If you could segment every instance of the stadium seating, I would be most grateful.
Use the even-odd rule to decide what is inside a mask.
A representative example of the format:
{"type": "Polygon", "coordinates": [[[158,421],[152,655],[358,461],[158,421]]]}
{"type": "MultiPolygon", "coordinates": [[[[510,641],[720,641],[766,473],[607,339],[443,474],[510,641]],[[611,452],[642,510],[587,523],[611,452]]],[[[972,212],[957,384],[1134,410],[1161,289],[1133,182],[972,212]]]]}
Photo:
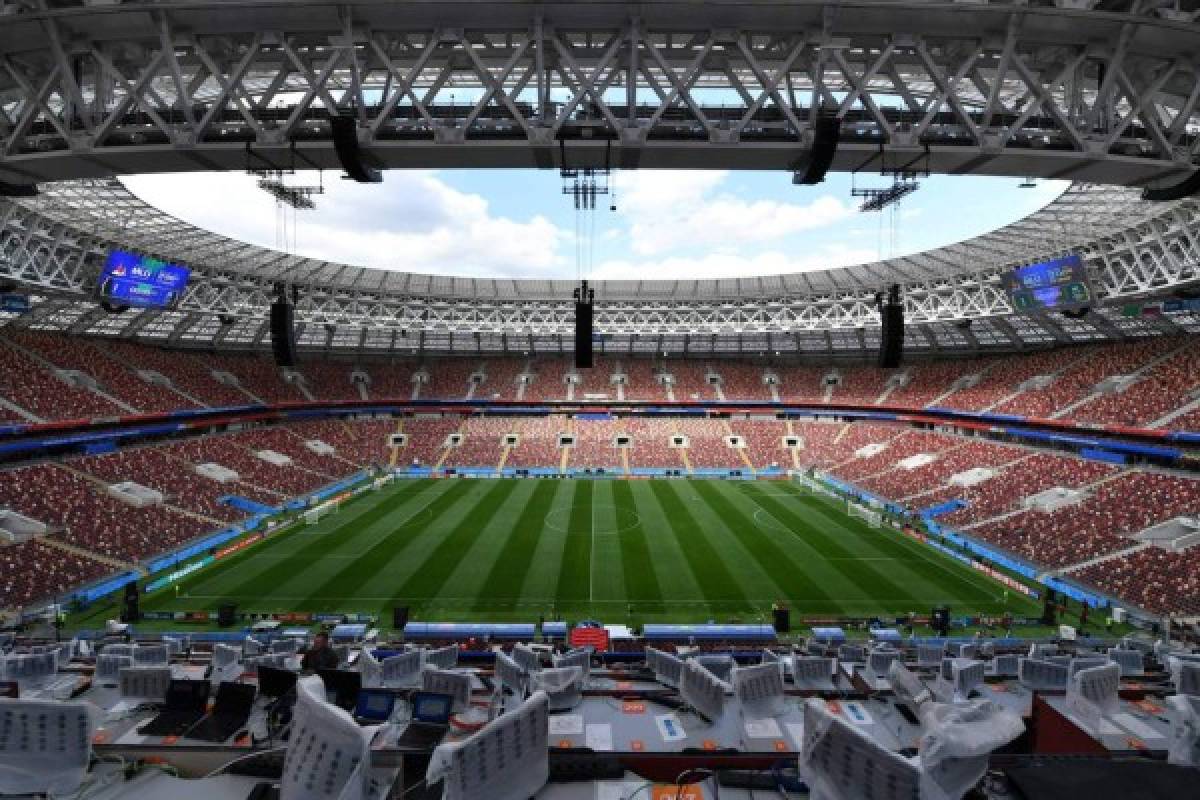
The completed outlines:
{"type": "Polygon", "coordinates": [[[452,450],[446,462],[446,466],[461,467],[481,467],[494,468],[498,466],[503,449],[502,442],[504,435],[512,432],[512,419],[497,417],[472,417],[467,420],[463,429],[464,437],[463,444],[452,450]]]}
{"type": "Polygon", "coordinates": [[[1157,614],[1200,615],[1200,548],[1193,547],[1181,552],[1172,552],[1154,547],[1148,548],[1086,567],[1072,573],[1071,577],[1089,583],[1106,592],[1157,614]]]}
{"type": "Polygon", "coordinates": [[[408,400],[413,396],[413,375],[417,370],[417,362],[406,360],[374,362],[366,366],[365,370],[371,379],[368,389],[368,394],[371,399],[408,400]]]}
{"type": "Polygon", "coordinates": [[[849,404],[874,405],[884,393],[890,373],[872,366],[841,368],[841,381],[836,387],[832,396],[832,402],[849,404]]]}
{"type": "Polygon", "coordinates": [[[1094,493],[1084,502],[1049,513],[1026,511],[972,528],[970,533],[1038,563],[1052,567],[1063,567],[1133,546],[1136,542],[1122,535],[1135,533],[1158,522],[1184,514],[1190,514],[1200,507],[1200,482],[1191,479],[1147,472],[1130,472],[1115,477],[1094,487],[1094,493]]]}
{"type": "Polygon", "coordinates": [[[729,447],[725,438],[729,435],[719,420],[711,419],[686,418],[674,420],[673,431],[688,438],[687,456],[693,468],[743,468],[744,464],[736,450],[729,447]]]}
{"type": "Polygon", "coordinates": [[[212,523],[160,506],[137,508],[107,496],[103,486],[66,467],[40,464],[6,471],[0,481],[0,504],[62,531],[55,534],[65,541],[98,553],[127,562],[133,562],[176,546],[212,529],[212,523]]]}
{"type": "Polygon", "coordinates": [[[97,580],[112,572],[110,566],[43,543],[37,539],[22,543],[0,547],[0,608],[19,608],[40,600],[50,600],[67,589],[97,580]]]}
{"type": "Polygon", "coordinates": [[[939,406],[971,411],[981,411],[989,409],[1015,392],[1022,383],[1036,376],[1053,374],[1082,357],[1080,349],[1062,348],[1030,354],[998,359],[989,364],[979,383],[972,387],[957,390],[939,402],[939,406]]]}
{"type": "Polygon", "coordinates": [[[171,380],[172,384],[180,391],[210,407],[229,407],[242,406],[251,402],[251,397],[237,388],[223,384],[213,378],[211,368],[204,364],[193,354],[181,351],[174,351],[117,340],[103,343],[103,346],[125,362],[146,369],[158,372],[171,380]]]}
{"type": "Polygon", "coordinates": [[[627,376],[627,382],[624,392],[625,400],[652,401],[665,401],[667,397],[665,390],[657,379],[657,370],[654,362],[648,359],[631,359],[623,359],[622,366],[627,376]]]}
{"type": "MultiPolygon", "coordinates": [[[[1070,418],[1074,421],[1118,425],[1147,427],[1170,412],[1184,405],[1200,386],[1200,347],[1190,346],[1181,349],[1153,367],[1136,383],[1124,391],[1103,396],[1084,404],[1071,413],[1070,418]]],[[[1184,427],[1176,423],[1169,427],[1184,427]]]]}
{"type": "Polygon", "coordinates": [[[515,400],[518,392],[517,378],[524,370],[525,364],[523,360],[507,358],[497,358],[484,361],[483,366],[485,370],[485,380],[476,390],[474,398],[484,400],[515,400]]]}
{"type": "Polygon", "coordinates": [[[786,470],[792,467],[791,456],[783,446],[783,440],[787,433],[786,425],[782,421],[745,419],[733,421],[732,426],[735,434],[742,436],[746,444],[745,452],[754,467],[760,469],[777,464],[786,470]]]}
{"type": "Polygon", "coordinates": [[[929,464],[913,469],[896,468],[859,482],[859,487],[887,499],[896,500],[925,493],[941,486],[952,476],[974,468],[985,467],[995,467],[1018,458],[1023,454],[1020,449],[982,440],[972,441],[946,435],[950,447],[941,449],[936,460],[929,464]]]}
{"type": "Polygon", "coordinates": [[[391,451],[387,443],[389,434],[396,432],[396,422],[390,419],[365,419],[331,420],[326,419],[289,423],[288,429],[303,440],[316,440],[325,442],[335,448],[337,456],[360,466],[386,464],[389,460],[391,451]]]}
{"type": "MultiPolygon", "coordinates": [[[[40,364],[23,353],[8,346],[0,338],[0,396],[46,421],[77,419],[104,416],[116,416],[127,412],[90,390],[75,388],[60,380],[40,364]]],[[[19,420],[19,415],[5,413],[10,419],[19,420]]]]}
{"type": "Polygon", "coordinates": [[[584,419],[575,419],[574,424],[576,444],[571,453],[569,466],[576,468],[597,468],[621,470],[623,466],[621,450],[613,445],[615,437],[626,430],[627,426],[623,420],[609,419],[584,419]]]}
{"type": "Polygon", "coordinates": [[[422,395],[429,398],[461,400],[465,398],[471,388],[470,376],[479,370],[479,360],[474,358],[443,358],[432,364],[427,363],[425,367],[430,377],[430,381],[422,391],[422,395]]]}
{"type": "Polygon", "coordinates": [[[284,380],[281,369],[268,356],[247,354],[206,354],[201,357],[204,363],[212,369],[233,374],[237,379],[241,388],[259,400],[269,403],[292,402],[299,402],[307,399],[300,389],[284,380]]]}
{"type": "Polygon", "coordinates": [[[674,432],[675,424],[664,424],[664,422],[639,418],[627,419],[627,429],[632,439],[632,447],[630,451],[631,467],[680,469],[684,467],[681,450],[669,446],[670,438],[674,432]]]}
{"type": "Polygon", "coordinates": [[[956,380],[966,375],[977,374],[984,370],[991,362],[987,360],[973,359],[967,360],[940,361],[916,363],[903,370],[908,373],[909,382],[890,393],[884,401],[884,405],[910,408],[923,408],[933,404],[935,400],[951,390],[956,380]]]}
{"type": "Polygon", "coordinates": [[[1023,499],[1055,487],[1079,488],[1116,474],[1117,469],[1109,465],[1062,455],[1032,452],[1007,468],[997,477],[962,491],[958,496],[968,502],[967,507],[938,519],[940,523],[953,527],[967,526],[1017,509],[1023,499]]]}
{"type": "Polygon", "coordinates": [[[769,389],[763,382],[764,367],[732,361],[725,361],[715,366],[715,370],[722,378],[721,388],[726,401],[740,401],[747,400],[769,402],[772,398],[769,389]]]}
{"type": "Polygon", "coordinates": [[[713,400],[717,397],[713,387],[707,382],[708,365],[703,362],[675,360],[665,364],[664,369],[674,377],[673,390],[676,402],[687,402],[713,400]]]}
{"type": "Polygon", "coordinates": [[[417,417],[404,421],[404,431],[408,436],[408,446],[399,449],[397,460],[398,465],[406,466],[414,464],[431,468],[437,464],[444,450],[444,443],[448,435],[459,430],[462,420],[459,416],[437,417],[417,417]]]}
{"type": "Polygon", "coordinates": [[[1132,373],[1149,361],[1179,346],[1178,339],[1167,337],[1155,337],[1145,341],[1118,346],[1104,346],[1084,348],[1078,352],[1079,358],[1044,389],[1026,391],[994,408],[997,413],[1006,413],[1041,418],[1046,418],[1086,397],[1098,383],[1108,377],[1132,373]]]}
{"type": "Polygon", "coordinates": [[[836,466],[833,470],[839,477],[851,482],[858,482],[865,478],[887,470],[894,470],[897,462],[919,454],[934,454],[954,446],[957,442],[953,437],[925,431],[905,430],[897,436],[886,441],[886,448],[880,452],[864,458],[855,458],[848,462],[836,466]]]}
{"type": "Polygon", "coordinates": [[[557,468],[561,462],[562,451],[558,446],[558,434],[567,432],[568,426],[566,418],[560,415],[551,415],[543,417],[513,419],[512,431],[518,435],[518,445],[511,451],[506,466],[517,468],[539,467],[544,468],[557,468]]]}
{"type": "Polygon", "coordinates": [[[351,375],[356,369],[355,365],[349,362],[307,359],[297,365],[297,370],[304,376],[307,387],[315,399],[332,401],[355,400],[362,400],[356,384],[351,382],[351,375]]]}
{"type": "MultiPolygon", "coordinates": [[[[240,481],[288,497],[303,495],[331,482],[342,475],[330,475],[314,472],[296,464],[277,466],[257,457],[251,450],[274,449],[275,436],[258,429],[187,440],[166,446],[171,454],[192,464],[217,463],[238,473],[240,481]]],[[[353,471],[352,466],[339,471],[346,474],[353,471]]]]}
{"type": "Polygon", "coordinates": [[[540,359],[532,362],[533,382],[526,388],[524,399],[530,401],[565,400],[567,390],[564,378],[571,368],[571,362],[566,359],[540,359]]]}
{"type": "Polygon", "coordinates": [[[164,386],[148,383],[140,378],[131,366],[119,362],[102,348],[83,338],[47,333],[27,331],[15,331],[8,334],[11,340],[59,368],[78,371],[89,375],[95,379],[101,390],[138,412],[166,411],[196,407],[196,403],[164,386]]]}
{"type": "Polygon", "coordinates": [[[810,366],[796,367],[780,367],[774,369],[780,378],[781,385],[779,391],[782,402],[819,404],[824,402],[825,390],[822,379],[830,370],[825,367],[810,366]]]}
{"type": "Polygon", "coordinates": [[[574,395],[574,400],[582,400],[589,399],[587,395],[593,395],[593,399],[616,399],[616,390],[610,380],[616,369],[616,363],[612,358],[596,357],[593,368],[577,370],[583,382],[575,386],[574,395]]]}

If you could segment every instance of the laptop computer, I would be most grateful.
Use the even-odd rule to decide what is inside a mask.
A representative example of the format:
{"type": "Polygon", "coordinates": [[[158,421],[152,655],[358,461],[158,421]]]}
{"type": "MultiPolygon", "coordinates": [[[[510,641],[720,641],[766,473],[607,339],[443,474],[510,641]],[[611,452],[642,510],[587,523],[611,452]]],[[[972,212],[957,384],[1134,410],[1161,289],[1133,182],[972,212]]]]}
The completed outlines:
{"type": "Polygon", "coordinates": [[[387,722],[392,716],[396,700],[396,694],[391,690],[376,688],[364,688],[358,694],[357,702],[353,714],[355,720],[364,725],[373,725],[387,722]]]}
{"type": "Polygon", "coordinates": [[[417,691],[411,695],[412,719],[396,742],[396,747],[424,751],[432,751],[444,738],[449,728],[449,721],[453,700],[450,695],[440,693],[417,691]]]}
{"type": "Polygon", "coordinates": [[[357,704],[358,696],[361,689],[361,673],[354,671],[331,669],[321,669],[316,672],[323,681],[327,693],[333,694],[333,704],[349,712],[353,711],[357,704]]]}
{"type": "Polygon", "coordinates": [[[181,736],[206,714],[211,685],[207,680],[172,680],[166,698],[163,711],[149,722],[138,728],[139,734],[153,736],[181,736]]]}
{"type": "Polygon", "coordinates": [[[256,694],[256,688],[250,684],[231,682],[222,682],[219,687],[212,711],[208,716],[198,722],[185,734],[186,738],[195,739],[217,743],[223,742],[247,724],[256,694]]]}

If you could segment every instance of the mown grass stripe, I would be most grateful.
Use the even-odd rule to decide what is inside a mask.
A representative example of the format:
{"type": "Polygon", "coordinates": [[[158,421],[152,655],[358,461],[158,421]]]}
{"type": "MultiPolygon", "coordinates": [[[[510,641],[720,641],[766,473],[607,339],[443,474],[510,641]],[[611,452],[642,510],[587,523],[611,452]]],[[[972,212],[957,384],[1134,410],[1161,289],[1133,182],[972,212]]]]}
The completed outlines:
{"type": "Polygon", "coordinates": [[[797,608],[808,608],[820,613],[842,613],[843,608],[832,596],[821,588],[822,578],[819,570],[812,569],[802,560],[795,557],[757,527],[753,519],[737,510],[718,484],[697,482],[693,488],[700,498],[753,558],[759,566],[784,593],[791,605],[797,608]]]}
{"type": "MultiPolygon", "coordinates": [[[[810,532],[804,539],[819,546],[832,568],[854,583],[867,586],[872,593],[886,597],[890,603],[903,602],[915,606],[919,599],[907,589],[890,580],[884,573],[864,561],[852,562],[835,560],[837,558],[851,558],[857,555],[834,537],[829,535],[822,525],[816,525],[762,490],[758,485],[747,483],[747,490],[762,507],[777,520],[795,530],[803,530],[810,532]]],[[[834,523],[839,528],[835,521],[826,517],[825,521],[834,523]]]]}
{"type": "Polygon", "coordinates": [[[569,519],[555,594],[558,605],[586,602],[591,601],[591,550],[593,530],[592,512],[593,508],[594,484],[591,480],[581,480],[576,482],[569,519]]]}
{"type": "MultiPolygon", "coordinates": [[[[312,540],[298,546],[296,534],[287,534],[275,544],[283,548],[296,548],[287,558],[263,570],[251,569],[248,575],[237,584],[219,592],[206,592],[207,582],[199,582],[186,588],[197,593],[223,593],[235,597],[259,597],[270,592],[264,592],[264,587],[276,587],[320,562],[322,557],[344,547],[350,541],[367,531],[373,525],[410,501],[419,498],[436,485],[435,481],[426,481],[413,492],[396,494],[364,509],[361,513],[345,518],[339,513],[329,519],[338,523],[327,531],[318,526],[320,534],[308,538],[312,540]]],[[[230,565],[230,569],[242,566],[240,562],[230,565]]],[[[214,572],[211,577],[217,578],[221,575],[214,572]]],[[[251,552],[246,555],[252,558],[256,553],[251,552]]]]}
{"type": "MultiPolygon", "coordinates": [[[[662,603],[662,592],[655,571],[654,561],[651,557],[647,541],[648,535],[638,514],[637,523],[619,533],[622,568],[628,601],[632,603],[662,603]]],[[[614,504],[617,508],[633,510],[637,507],[628,481],[615,481],[612,486],[614,504]]]]}
{"type": "MultiPolygon", "coordinates": [[[[890,532],[864,536],[864,542],[878,552],[903,560],[900,568],[918,575],[926,580],[941,586],[961,603],[976,607],[985,608],[994,604],[1003,591],[998,584],[988,584],[987,580],[970,573],[962,566],[939,554],[931,552],[917,542],[912,542],[890,532]]],[[[797,487],[789,487],[804,503],[825,515],[832,513],[836,508],[832,500],[798,492],[797,487]]],[[[847,518],[847,522],[854,522],[853,518],[847,518]]]]}
{"type": "Polygon", "coordinates": [[[751,610],[753,606],[745,595],[739,582],[732,576],[713,546],[703,526],[696,518],[669,481],[651,481],[651,488],[686,559],[707,601],[717,610],[732,612],[751,610]]]}
{"type": "MultiPolygon", "coordinates": [[[[362,585],[385,568],[393,555],[407,544],[406,538],[398,535],[402,530],[414,528],[406,522],[388,531],[373,545],[356,558],[349,562],[329,578],[309,592],[309,600],[315,603],[329,599],[353,597],[362,585]]],[[[469,481],[455,481],[428,506],[435,524],[440,516],[456,504],[465,495],[474,488],[469,481]]],[[[425,517],[422,509],[421,518],[425,517]]]]}
{"type": "MultiPolygon", "coordinates": [[[[464,519],[444,536],[441,542],[423,560],[421,565],[396,592],[392,600],[393,605],[402,600],[411,603],[414,597],[434,599],[444,588],[448,579],[487,523],[513,492],[518,484],[514,481],[494,481],[464,519]]],[[[461,592],[449,594],[460,596],[477,592],[479,587],[462,587],[461,592]]]]}
{"type": "Polygon", "coordinates": [[[531,497],[514,524],[513,530],[481,586],[475,608],[478,612],[490,609],[510,610],[516,607],[521,598],[522,587],[529,570],[542,533],[544,521],[554,499],[557,483],[548,481],[537,481],[531,497]]]}

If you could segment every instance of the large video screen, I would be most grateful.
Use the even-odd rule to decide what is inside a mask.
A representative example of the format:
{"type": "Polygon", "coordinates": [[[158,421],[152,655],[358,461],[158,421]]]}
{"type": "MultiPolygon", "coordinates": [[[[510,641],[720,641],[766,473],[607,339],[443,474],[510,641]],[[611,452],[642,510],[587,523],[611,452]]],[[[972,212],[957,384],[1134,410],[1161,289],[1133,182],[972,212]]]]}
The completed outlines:
{"type": "Polygon", "coordinates": [[[1079,254],[1072,254],[1061,258],[1014,269],[1003,277],[1003,284],[1016,311],[1026,313],[1041,310],[1076,310],[1093,304],[1093,295],[1086,269],[1079,254]]]}
{"type": "Polygon", "coordinates": [[[125,305],[147,308],[166,308],[174,306],[181,297],[190,277],[190,270],[185,267],[160,261],[133,253],[118,250],[111,252],[101,272],[99,283],[100,297],[125,305]]]}

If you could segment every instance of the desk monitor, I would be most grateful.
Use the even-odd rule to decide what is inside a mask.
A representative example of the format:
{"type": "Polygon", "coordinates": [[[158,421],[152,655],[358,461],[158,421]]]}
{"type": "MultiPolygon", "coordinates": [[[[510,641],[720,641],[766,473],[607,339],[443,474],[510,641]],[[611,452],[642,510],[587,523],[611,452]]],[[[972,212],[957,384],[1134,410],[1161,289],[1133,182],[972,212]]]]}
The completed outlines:
{"type": "Polygon", "coordinates": [[[333,669],[321,669],[316,672],[324,684],[327,692],[334,695],[333,704],[347,711],[351,711],[356,705],[358,695],[362,687],[361,682],[361,672],[333,669]]]}
{"type": "Polygon", "coordinates": [[[356,719],[374,723],[383,723],[388,721],[392,715],[396,700],[396,694],[386,689],[370,688],[364,688],[359,692],[353,715],[356,719]]]}
{"type": "Polygon", "coordinates": [[[744,714],[760,718],[777,716],[785,711],[785,697],[782,671],[777,663],[768,662],[763,664],[735,669],[733,676],[734,693],[741,702],[744,714]]]}
{"type": "Polygon", "coordinates": [[[1004,677],[1014,677],[1018,675],[1019,663],[1020,657],[1014,654],[1001,654],[996,656],[992,663],[992,671],[994,675],[1004,677]]]}
{"type": "Polygon", "coordinates": [[[297,673],[284,669],[262,665],[257,670],[260,694],[266,697],[279,698],[295,690],[298,677],[297,673]]]}
{"type": "Polygon", "coordinates": [[[836,661],[831,658],[819,656],[794,656],[792,660],[793,681],[796,688],[801,689],[833,691],[836,687],[833,678],[836,661]]]}
{"type": "Polygon", "coordinates": [[[425,651],[421,650],[414,650],[385,658],[381,663],[381,676],[383,684],[391,687],[410,686],[419,680],[423,667],[425,651]]]}
{"type": "Polygon", "coordinates": [[[450,695],[453,700],[452,712],[462,713],[470,706],[471,676],[464,673],[433,669],[425,669],[422,674],[422,690],[429,692],[435,692],[450,695]]]}
{"type": "Polygon", "coordinates": [[[450,695],[436,692],[418,691],[413,693],[411,701],[413,720],[420,722],[438,724],[448,724],[451,715],[453,704],[453,699],[450,695]]]}

